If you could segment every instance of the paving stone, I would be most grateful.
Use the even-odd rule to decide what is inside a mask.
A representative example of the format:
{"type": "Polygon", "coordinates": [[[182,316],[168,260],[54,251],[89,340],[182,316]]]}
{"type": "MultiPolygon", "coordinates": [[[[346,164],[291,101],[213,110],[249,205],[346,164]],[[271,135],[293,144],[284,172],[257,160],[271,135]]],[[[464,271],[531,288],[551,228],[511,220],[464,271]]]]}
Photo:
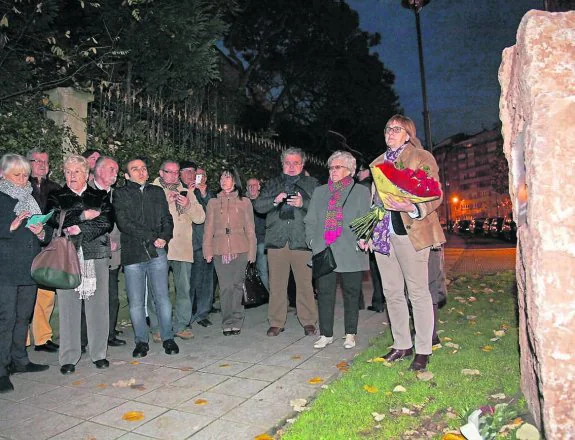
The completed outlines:
{"type": "Polygon", "coordinates": [[[228,412],[232,409],[238,406],[246,400],[244,398],[211,392],[206,392],[198,395],[182,404],[177,407],[177,410],[183,411],[206,416],[213,418],[217,418],[228,412]],[[200,404],[196,403],[198,401],[206,401],[207,403],[200,404]]]}
{"type": "Polygon", "coordinates": [[[228,420],[235,422],[250,424],[262,428],[262,431],[266,431],[287,418],[293,411],[288,403],[277,403],[253,399],[249,399],[238,407],[223,415],[221,419],[228,420]]]}
{"type": "Polygon", "coordinates": [[[138,397],[135,400],[146,403],[157,405],[168,408],[173,409],[185,402],[193,398],[202,392],[198,390],[194,391],[188,388],[171,386],[163,386],[165,387],[160,387],[148,393],[138,397]]]}
{"type": "Polygon", "coordinates": [[[69,429],[50,439],[51,440],[114,440],[123,436],[126,432],[122,430],[86,421],[69,429]]]}
{"type": "Polygon", "coordinates": [[[168,440],[184,440],[211,422],[214,418],[173,410],[171,410],[137,428],[134,432],[157,439],[168,440]]]}
{"type": "Polygon", "coordinates": [[[278,379],[284,375],[292,369],[286,367],[257,364],[237,374],[236,376],[246,378],[267,381],[271,382],[278,379]]]}
{"type": "Polygon", "coordinates": [[[168,365],[172,368],[179,368],[185,371],[190,371],[199,370],[218,361],[223,358],[219,357],[208,357],[195,355],[191,355],[178,360],[175,362],[168,365]]]}
{"type": "Polygon", "coordinates": [[[27,405],[1,399],[0,402],[0,434],[4,428],[5,429],[11,426],[22,422],[33,417],[36,413],[36,408],[27,405]]]}
{"type": "Polygon", "coordinates": [[[324,384],[323,382],[316,388],[308,386],[302,383],[282,382],[277,381],[253,396],[251,400],[261,401],[265,401],[269,403],[273,403],[280,402],[288,404],[290,400],[301,398],[307,398],[314,395],[318,390],[319,387],[324,384]]]}
{"type": "Polygon", "coordinates": [[[14,424],[6,429],[2,429],[1,434],[11,440],[45,440],[61,433],[82,422],[83,420],[43,410],[38,410],[33,417],[22,423],[14,424]]]}
{"type": "Polygon", "coordinates": [[[239,373],[254,365],[253,363],[239,362],[232,361],[228,359],[223,359],[210,365],[200,370],[202,372],[230,376],[234,376],[239,373]]]}
{"type": "Polygon", "coordinates": [[[169,410],[166,408],[147,404],[142,402],[130,401],[95,417],[91,421],[124,430],[130,431],[148,422],[158,416],[169,410]],[[144,419],[136,421],[129,421],[123,419],[124,414],[134,411],[140,411],[144,413],[144,419]]]}
{"type": "Polygon", "coordinates": [[[198,372],[193,372],[187,376],[172,383],[172,386],[183,387],[192,390],[205,391],[211,388],[228,379],[227,376],[198,372]]]}
{"type": "Polygon", "coordinates": [[[66,402],[54,409],[55,412],[83,419],[90,419],[94,417],[118,406],[126,402],[126,400],[112,397],[94,394],[86,394],[81,397],[76,398],[70,402],[66,402]]]}
{"type": "Polygon", "coordinates": [[[73,401],[87,395],[89,396],[94,394],[88,392],[68,387],[58,387],[54,389],[38,396],[33,396],[24,400],[23,403],[32,407],[46,409],[50,410],[69,402],[73,401]]]}
{"type": "Polygon", "coordinates": [[[129,433],[128,433],[119,438],[118,440],[150,440],[150,437],[146,436],[145,436],[131,432],[129,433]]]}
{"type": "Polygon", "coordinates": [[[313,353],[305,350],[289,349],[285,349],[261,361],[260,364],[267,365],[275,365],[290,368],[294,368],[306,360],[313,355],[313,353]]]}
{"type": "Polygon", "coordinates": [[[228,360],[242,362],[250,362],[255,363],[267,358],[271,356],[280,350],[277,346],[275,349],[267,348],[267,350],[263,348],[261,349],[257,347],[250,347],[243,350],[237,352],[231,355],[226,358],[228,360]]]}
{"type": "MultiPolygon", "coordinates": [[[[25,380],[17,376],[11,376],[10,379],[14,387],[14,391],[2,395],[3,399],[20,402],[31,397],[41,395],[58,387],[54,385],[25,380]]],[[[42,373],[34,373],[38,375],[42,373]]]]}
{"type": "Polygon", "coordinates": [[[234,377],[210,389],[210,391],[227,395],[248,398],[256,394],[261,390],[268,386],[270,382],[263,381],[244,378],[234,377]]]}
{"type": "Polygon", "coordinates": [[[233,433],[233,440],[252,440],[259,435],[265,433],[261,428],[253,425],[245,424],[224,420],[216,420],[189,438],[192,440],[221,440],[230,438],[230,433],[233,433]]]}

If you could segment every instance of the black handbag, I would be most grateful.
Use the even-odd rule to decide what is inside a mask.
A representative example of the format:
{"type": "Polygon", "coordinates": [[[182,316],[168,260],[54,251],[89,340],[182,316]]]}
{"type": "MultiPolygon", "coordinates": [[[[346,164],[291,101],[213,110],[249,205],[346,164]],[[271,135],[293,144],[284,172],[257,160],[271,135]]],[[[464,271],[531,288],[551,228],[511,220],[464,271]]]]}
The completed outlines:
{"type": "Polygon", "coordinates": [[[245,279],[243,289],[243,293],[242,304],[247,308],[254,308],[269,302],[269,292],[263,284],[257,270],[256,263],[248,263],[246,268],[245,279]]]}
{"type": "MultiPolygon", "coordinates": [[[[333,255],[332,251],[331,246],[327,246],[324,250],[312,256],[312,277],[315,279],[328,274],[332,272],[337,268],[337,264],[333,255]]],[[[345,199],[342,205],[342,211],[345,204],[355,185],[354,183],[348,194],[345,199]]]]}

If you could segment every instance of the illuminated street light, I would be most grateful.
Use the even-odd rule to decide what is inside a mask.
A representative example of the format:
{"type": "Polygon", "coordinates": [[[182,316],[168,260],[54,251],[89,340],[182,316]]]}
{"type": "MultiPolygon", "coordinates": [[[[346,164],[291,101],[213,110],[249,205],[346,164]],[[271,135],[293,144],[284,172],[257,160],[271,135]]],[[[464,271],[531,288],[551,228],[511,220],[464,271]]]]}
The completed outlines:
{"type": "Polygon", "coordinates": [[[424,64],[422,43],[419,13],[423,7],[427,5],[431,0],[402,0],[401,2],[403,7],[411,10],[414,12],[416,23],[417,37],[419,58],[423,104],[423,113],[425,137],[425,147],[428,151],[432,151],[431,126],[427,102],[427,98],[425,74],[424,64]]]}

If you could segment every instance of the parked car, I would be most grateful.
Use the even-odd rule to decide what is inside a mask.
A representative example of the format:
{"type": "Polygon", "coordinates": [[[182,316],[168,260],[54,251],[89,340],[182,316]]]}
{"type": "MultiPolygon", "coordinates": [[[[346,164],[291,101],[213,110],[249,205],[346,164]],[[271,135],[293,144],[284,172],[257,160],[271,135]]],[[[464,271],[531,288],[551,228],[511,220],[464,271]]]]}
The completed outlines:
{"type": "Polygon", "coordinates": [[[471,222],[469,227],[469,231],[471,235],[477,235],[483,232],[483,227],[484,221],[487,219],[483,218],[474,218],[471,222]]]}
{"type": "Polygon", "coordinates": [[[503,226],[504,218],[502,217],[495,217],[491,223],[490,228],[490,236],[496,238],[501,238],[502,226],[503,226]]]}
{"type": "Polygon", "coordinates": [[[517,235],[517,227],[515,222],[514,222],[512,213],[509,213],[504,219],[501,233],[503,238],[507,241],[512,242],[516,242],[517,238],[516,233],[517,235]]]}
{"type": "Polygon", "coordinates": [[[454,225],[453,230],[454,233],[458,235],[462,235],[469,234],[469,230],[470,220],[457,220],[454,225]]]}
{"type": "Polygon", "coordinates": [[[483,236],[490,236],[490,227],[493,220],[493,218],[486,218],[484,222],[482,227],[483,231],[483,236]]]}

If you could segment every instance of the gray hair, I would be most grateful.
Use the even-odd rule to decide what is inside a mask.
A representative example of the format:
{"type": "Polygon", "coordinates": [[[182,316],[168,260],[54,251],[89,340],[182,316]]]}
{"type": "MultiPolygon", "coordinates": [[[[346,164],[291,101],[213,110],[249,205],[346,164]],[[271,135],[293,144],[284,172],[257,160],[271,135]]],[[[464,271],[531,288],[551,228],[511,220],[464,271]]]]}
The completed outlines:
{"type": "Polygon", "coordinates": [[[301,157],[302,161],[302,165],[305,165],[306,160],[306,156],[304,151],[302,149],[294,147],[290,147],[283,151],[281,155],[281,163],[283,164],[284,161],[287,155],[298,155],[301,157]]]}
{"type": "Polygon", "coordinates": [[[84,169],[86,174],[88,175],[90,171],[90,168],[87,159],[80,155],[69,155],[71,156],[66,157],[63,163],[63,168],[65,171],[68,166],[73,164],[82,166],[84,169]]]}
{"type": "Polygon", "coordinates": [[[103,164],[104,162],[108,160],[112,161],[117,164],[119,163],[113,158],[109,156],[100,156],[97,160],[94,167],[94,172],[100,168],[103,164]]]}
{"type": "Polygon", "coordinates": [[[2,175],[4,175],[12,169],[15,168],[21,168],[25,170],[29,175],[31,171],[31,167],[29,161],[24,157],[20,155],[12,153],[6,153],[0,160],[0,168],[2,172],[2,175]]]}
{"type": "Polygon", "coordinates": [[[40,148],[35,148],[30,150],[29,150],[26,155],[26,159],[29,161],[33,159],[33,155],[36,154],[47,154],[49,159],[49,153],[46,151],[40,148]]]}
{"type": "Polygon", "coordinates": [[[356,160],[354,156],[350,153],[346,151],[341,151],[341,150],[333,153],[328,159],[327,164],[329,168],[334,159],[342,159],[344,163],[345,167],[349,169],[353,178],[356,172],[356,160]]]}
{"type": "Polygon", "coordinates": [[[170,164],[174,164],[178,166],[178,169],[180,169],[180,165],[178,161],[174,160],[166,160],[163,162],[162,163],[160,167],[160,170],[164,170],[165,165],[170,164]]]}

